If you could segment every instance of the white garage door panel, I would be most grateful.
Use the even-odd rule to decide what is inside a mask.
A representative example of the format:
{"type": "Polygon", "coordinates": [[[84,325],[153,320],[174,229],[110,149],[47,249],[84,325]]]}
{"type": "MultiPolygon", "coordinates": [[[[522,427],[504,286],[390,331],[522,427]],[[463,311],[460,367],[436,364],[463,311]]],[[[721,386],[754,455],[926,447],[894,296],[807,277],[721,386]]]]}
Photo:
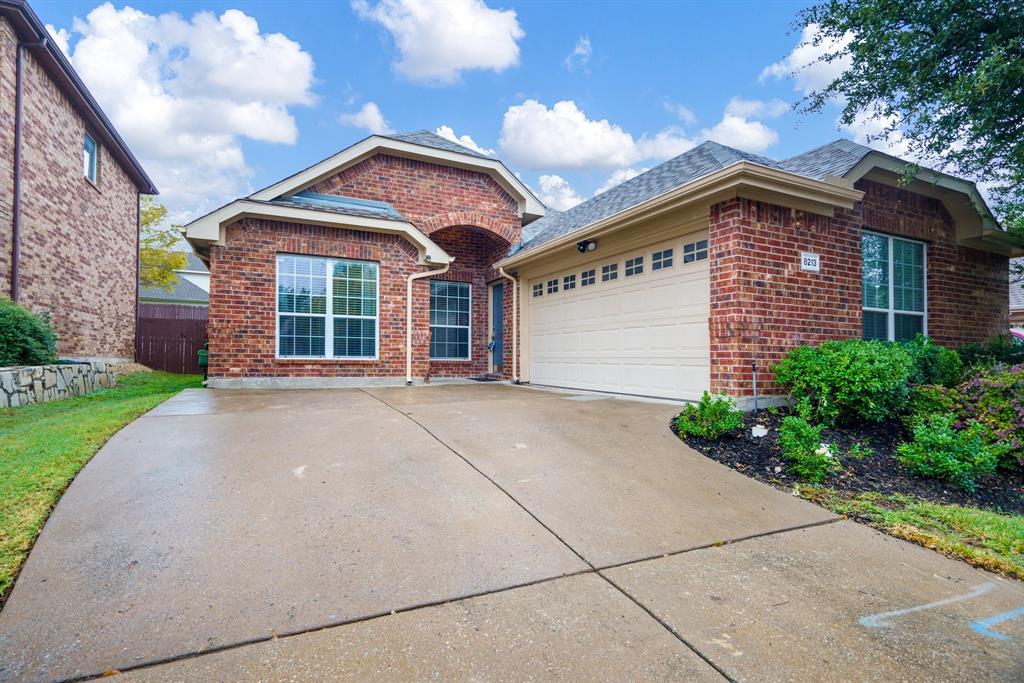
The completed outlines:
{"type": "Polygon", "coordinates": [[[575,289],[530,299],[530,329],[531,381],[537,384],[680,399],[697,399],[710,385],[708,320],[709,306],[709,283],[707,262],[698,262],[636,276],[575,289]]]}

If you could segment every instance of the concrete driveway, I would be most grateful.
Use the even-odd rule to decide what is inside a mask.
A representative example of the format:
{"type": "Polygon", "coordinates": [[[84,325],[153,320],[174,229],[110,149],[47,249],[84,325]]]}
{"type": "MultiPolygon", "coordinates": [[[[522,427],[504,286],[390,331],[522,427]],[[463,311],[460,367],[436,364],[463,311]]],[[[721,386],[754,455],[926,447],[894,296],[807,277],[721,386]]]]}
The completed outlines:
{"type": "Polygon", "coordinates": [[[452,385],[392,389],[276,392],[186,391],[120,431],[84,469],[54,511],[0,616],[0,679],[59,680],[122,671],[128,680],[473,679],[1020,680],[1024,672],[1024,586],[869,530],[717,465],[688,449],[666,430],[673,406],[498,385],[452,385]]]}

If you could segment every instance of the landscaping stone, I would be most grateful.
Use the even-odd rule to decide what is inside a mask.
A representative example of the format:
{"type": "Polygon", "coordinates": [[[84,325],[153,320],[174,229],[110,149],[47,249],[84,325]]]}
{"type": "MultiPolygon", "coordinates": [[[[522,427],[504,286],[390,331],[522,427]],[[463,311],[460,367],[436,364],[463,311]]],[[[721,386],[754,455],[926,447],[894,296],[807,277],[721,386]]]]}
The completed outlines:
{"type": "Polygon", "coordinates": [[[112,368],[106,362],[82,362],[80,363],[23,367],[0,368],[0,407],[15,407],[33,403],[42,403],[86,394],[101,388],[115,387],[116,377],[112,368]]]}

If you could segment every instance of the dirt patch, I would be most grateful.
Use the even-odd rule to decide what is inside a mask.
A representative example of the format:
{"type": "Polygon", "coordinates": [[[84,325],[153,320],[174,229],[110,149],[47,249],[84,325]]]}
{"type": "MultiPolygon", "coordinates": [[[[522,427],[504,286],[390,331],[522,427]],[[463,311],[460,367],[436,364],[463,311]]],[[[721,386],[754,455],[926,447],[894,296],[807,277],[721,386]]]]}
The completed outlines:
{"type": "MultiPolygon", "coordinates": [[[[900,464],[896,457],[896,447],[908,438],[903,425],[895,420],[881,423],[859,425],[825,430],[824,441],[835,445],[843,468],[817,485],[853,493],[876,491],[885,494],[906,494],[937,503],[966,505],[1005,513],[1024,514],[1024,472],[1000,472],[996,475],[979,479],[976,492],[969,493],[940,480],[921,476],[900,464]],[[858,458],[853,454],[858,448],[855,443],[868,454],[858,458]]],[[[786,411],[780,410],[775,415],[762,410],[757,416],[749,413],[744,416],[745,430],[713,440],[686,436],[682,439],[697,451],[744,474],[788,491],[801,480],[787,472],[787,465],[777,441],[778,428],[786,411]],[[761,438],[751,437],[751,429],[756,423],[768,427],[768,435],[761,438]]],[[[674,417],[669,427],[676,433],[674,417]]]]}
{"type": "Polygon", "coordinates": [[[118,378],[130,374],[145,372],[153,372],[152,368],[133,362],[112,363],[110,367],[118,378]]]}

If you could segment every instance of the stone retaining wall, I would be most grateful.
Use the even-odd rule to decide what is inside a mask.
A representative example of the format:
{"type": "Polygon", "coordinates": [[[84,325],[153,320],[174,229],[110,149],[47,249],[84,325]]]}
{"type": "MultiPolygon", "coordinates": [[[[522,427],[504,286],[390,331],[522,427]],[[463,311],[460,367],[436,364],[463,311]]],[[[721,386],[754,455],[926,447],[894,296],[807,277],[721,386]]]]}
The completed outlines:
{"type": "Polygon", "coordinates": [[[81,363],[20,367],[0,368],[0,408],[47,402],[87,394],[99,389],[113,387],[116,382],[116,377],[111,367],[106,362],[85,362],[81,363]]]}

